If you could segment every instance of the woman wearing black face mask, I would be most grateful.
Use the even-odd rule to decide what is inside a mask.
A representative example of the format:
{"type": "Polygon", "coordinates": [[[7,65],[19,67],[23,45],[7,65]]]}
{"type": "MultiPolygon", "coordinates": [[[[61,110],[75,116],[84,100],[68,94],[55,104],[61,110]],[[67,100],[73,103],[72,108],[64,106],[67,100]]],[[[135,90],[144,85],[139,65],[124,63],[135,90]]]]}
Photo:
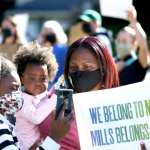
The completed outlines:
{"type": "Polygon", "coordinates": [[[4,58],[0,56],[0,149],[19,149],[19,144],[14,132],[12,129],[13,129],[13,125],[7,120],[7,116],[8,114],[12,114],[19,110],[22,106],[23,101],[21,97],[21,93],[19,92],[20,80],[15,67],[11,62],[4,58]]]}
{"type": "MultiPolygon", "coordinates": [[[[119,86],[119,82],[117,69],[112,57],[109,52],[105,45],[98,40],[97,38],[93,37],[86,37],[88,38],[83,38],[78,40],[72,44],[69,48],[66,59],[65,69],[65,73],[64,76],[67,84],[69,88],[71,88],[77,93],[98,90],[111,88],[119,86]]],[[[76,150],[80,150],[80,145],[77,145],[78,141],[76,122],[75,119],[72,123],[72,127],[67,135],[61,141],[61,143],[62,149],[66,147],[67,143],[71,145],[75,142],[76,145],[74,149],[76,150]]],[[[141,150],[146,150],[144,143],[141,143],[141,150]]]]}
{"type": "MultiPolygon", "coordinates": [[[[64,76],[68,87],[73,89],[75,93],[92,91],[93,90],[97,90],[110,88],[115,87],[119,85],[118,78],[118,74],[113,59],[110,54],[105,45],[102,44],[97,38],[93,37],[86,37],[88,38],[83,38],[78,40],[71,45],[68,50],[66,59],[65,68],[65,72],[64,76]]],[[[71,127],[68,133],[65,137],[60,140],[61,150],[80,150],[80,147],[78,135],[76,123],[75,118],[72,122],[71,127]]]]}
{"type": "Polygon", "coordinates": [[[69,87],[69,88],[73,88],[75,92],[87,92],[93,90],[97,90],[115,87],[119,85],[118,76],[118,74],[113,59],[109,53],[107,49],[97,38],[93,37],[89,37],[84,39],[84,38],[77,41],[70,46],[66,60],[65,71],[65,79],[69,87]]]}
{"type": "MultiPolygon", "coordinates": [[[[105,45],[102,44],[97,38],[93,37],[89,37],[85,38],[82,38],[74,42],[69,48],[67,54],[65,66],[65,72],[64,77],[66,81],[68,88],[69,88],[73,89],[75,93],[86,92],[96,90],[106,89],[116,87],[119,85],[118,75],[115,64],[112,57],[109,52],[105,45]]],[[[71,127],[69,131],[65,136],[65,137],[60,140],[60,150],[80,150],[80,147],[78,134],[77,129],[76,121],[75,118],[72,122],[71,127]]],[[[143,149],[140,150],[144,150],[144,147],[143,149]]],[[[49,124],[49,119],[48,122],[49,124]]]]}

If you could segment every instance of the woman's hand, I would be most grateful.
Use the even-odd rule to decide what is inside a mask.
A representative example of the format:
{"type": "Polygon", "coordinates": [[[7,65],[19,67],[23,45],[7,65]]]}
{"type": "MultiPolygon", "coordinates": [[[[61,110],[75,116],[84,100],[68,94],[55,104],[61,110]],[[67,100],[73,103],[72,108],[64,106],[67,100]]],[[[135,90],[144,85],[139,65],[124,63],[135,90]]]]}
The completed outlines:
{"type": "Polygon", "coordinates": [[[64,113],[59,113],[61,114],[56,120],[55,117],[55,112],[53,112],[52,115],[52,122],[50,126],[50,135],[49,135],[51,138],[57,142],[62,138],[66,135],[65,134],[69,131],[71,125],[72,119],[73,121],[73,117],[72,113],[66,116],[64,116],[64,113]]]}

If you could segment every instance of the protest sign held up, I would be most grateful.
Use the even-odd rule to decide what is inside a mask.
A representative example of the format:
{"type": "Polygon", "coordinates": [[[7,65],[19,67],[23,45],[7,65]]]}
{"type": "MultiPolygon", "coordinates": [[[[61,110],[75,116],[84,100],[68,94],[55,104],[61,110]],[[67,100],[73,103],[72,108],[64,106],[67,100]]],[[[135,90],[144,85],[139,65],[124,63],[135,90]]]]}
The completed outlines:
{"type": "Polygon", "coordinates": [[[123,0],[125,1],[115,0],[116,1],[112,0],[99,0],[100,2],[101,15],[102,14],[104,16],[110,17],[123,19],[127,19],[127,13],[128,7],[132,5],[132,0],[123,0]]]}
{"type": "Polygon", "coordinates": [[[111,150],[118,149],[127,150],[125,149],[132,150],[138,150],[140,145],[140,141],[144,141],[148,150],[150,147],[149,141],[150,139],[150,92],[147,91],[150,89],[150,82],[142,82],[126,86],[110,89],[79,94],[75,94],[73,99],[74,103],[75,111],[80,142],[81,148],[83,150],[111,150]]]}

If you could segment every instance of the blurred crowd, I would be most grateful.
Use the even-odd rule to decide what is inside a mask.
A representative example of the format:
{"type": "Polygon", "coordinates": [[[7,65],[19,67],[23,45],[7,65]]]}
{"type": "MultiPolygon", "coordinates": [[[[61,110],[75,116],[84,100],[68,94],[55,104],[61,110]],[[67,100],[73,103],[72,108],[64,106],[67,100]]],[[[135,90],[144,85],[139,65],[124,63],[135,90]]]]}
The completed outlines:
{"type": "MultiPolygon", "coordinates": [[[[70,28],[67,35],[58,20],[48,20],[43,23],[41,30],[35,41],[31,41],[27,44],[21,43],[20,34],[17,30],[17,26],[12,16],[6,18],[2,21],[0,29],[0,103],[0,134],[7,130],[7,136],[11,139],[6,142],[0,138],[0,149],[11,146],[10,149],[21,148],[21,150],[36,149],[37,147],[42,149],[42,143],[47,137],[51,138],[59,144],[54,145],[63,150],[76,150],[80,149],[79,141],[74,113],[67,116],[61,116],[61,120],[55,120],[54,118],[56,102],[56,96],[54,92],[55,87],[63,87],[71,89],[76,93],[85,92],[110,88],[126,85],[139,82],[149,78],[149,52],[147,36],[142,26],[137,19],[137,13],[135,7],[131,6],[127,11],[128,25],[124,27],[113,37],[109,30],[102,26],[102,17],[99,12],[91,9],[84,10],[76,19],[76,21],[70,28]],[[24,102],[23,105],[18,112],[14,115],[7,110],[2,103],[7,101],[7,97],[4,95],[19,90],[21,91],[24,102]],[[15,125],[15,134],[11,132],[10,123],[15,125]],[[9,126],[6,121],[6,117],[9,121],[9,126]]],[[[143,144],[140,149],[145,150],[143,144]]],[[[10,107],[11,111],[13,109],[11,105],[10,107]]]]}

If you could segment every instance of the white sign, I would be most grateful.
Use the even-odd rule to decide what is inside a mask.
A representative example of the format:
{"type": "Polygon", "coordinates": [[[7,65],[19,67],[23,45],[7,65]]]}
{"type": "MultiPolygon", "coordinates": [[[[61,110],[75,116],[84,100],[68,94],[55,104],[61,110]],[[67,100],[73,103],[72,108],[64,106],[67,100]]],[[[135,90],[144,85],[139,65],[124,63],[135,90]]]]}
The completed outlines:
{"type": "Polygon", "coordinates": [[[102,14],[104,16],[112,17],[116,18],[127,19],[127,11],[130,5],[131,7],[132,3],[132,0],[100,0],[101,15],[102,14]]]}
{"type": "Polygon", "coordinates": [[[146,81],[144,82],[138,83],[126,86],[110,89],[97,91],[78,94],[74,94],[73,99],[75,111],[78,130],[80,143],[82,150],[140,150],[140,141],[144,141],[148,150],[150,150],[150,91],[149,93],[150,85],[150,81],[146,81]]]}
{"type": "Polygon", "coordinates": [[[29,20],[29,16],[26,12],[25,14],[17,14],[13,16],[13,20],[17,25],[17,30],[19,34],[20,35],[18,35],[21,41],[20,42],[24,44],[27,43],[26,38],[26,34],[29,20]]]}

